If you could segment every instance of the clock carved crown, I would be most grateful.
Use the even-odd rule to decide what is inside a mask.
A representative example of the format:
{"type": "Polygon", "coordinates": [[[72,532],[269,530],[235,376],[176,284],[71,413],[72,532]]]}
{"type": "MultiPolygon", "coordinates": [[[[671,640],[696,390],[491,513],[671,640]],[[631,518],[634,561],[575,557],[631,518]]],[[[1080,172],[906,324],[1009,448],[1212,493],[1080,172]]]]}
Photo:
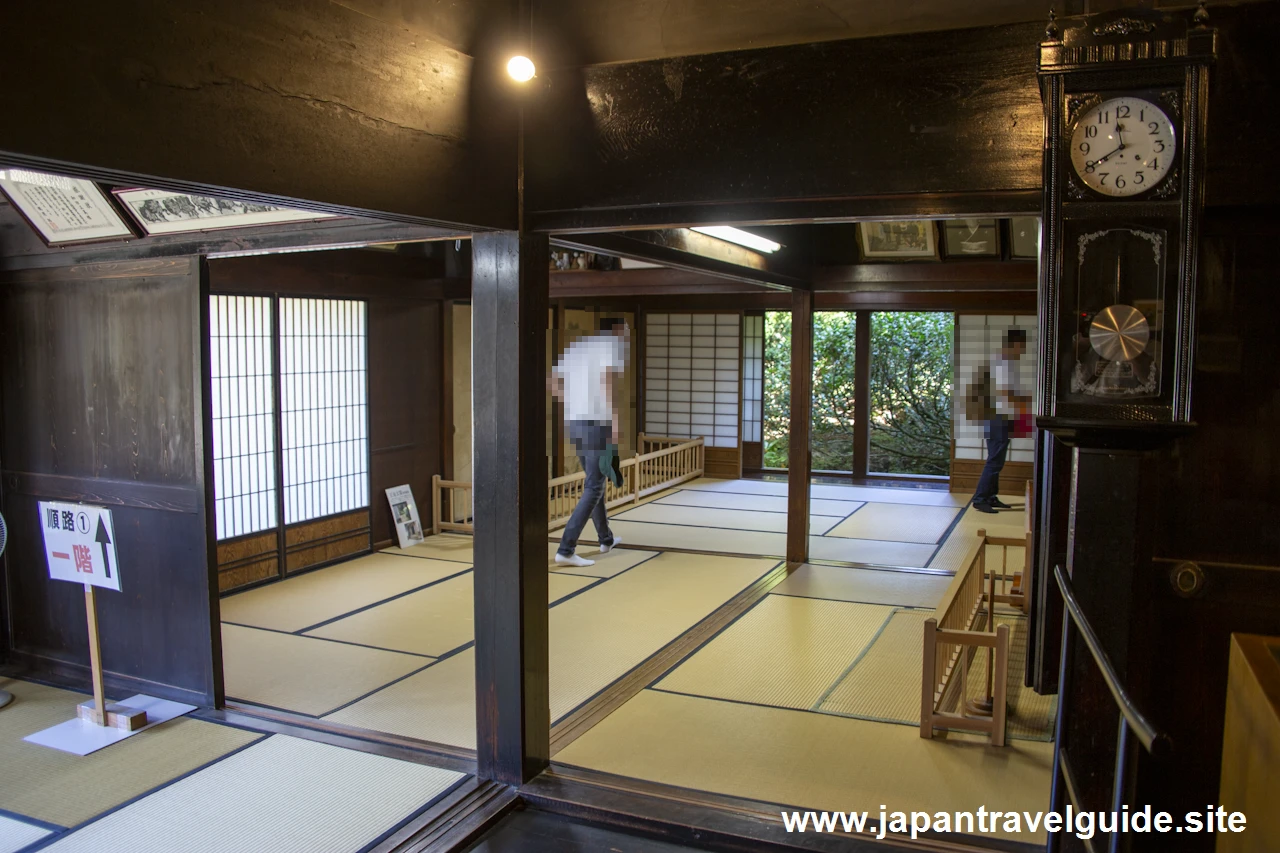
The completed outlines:
{"type": "Polygon", "coordinates": [[[1105,441],[1191,425],[1191,377],[1194,371],[1195,305],[1199,223],[1202,213],[1207,75],[1216,53],[1216,35],[1202,6],[1197,12],[1137,9],[1058,20],[1051,15],[1040,49],[1039,76],[1046,117],[1041,285],[1040,424],[1063,437],[1087,431],[1105,441]]]}

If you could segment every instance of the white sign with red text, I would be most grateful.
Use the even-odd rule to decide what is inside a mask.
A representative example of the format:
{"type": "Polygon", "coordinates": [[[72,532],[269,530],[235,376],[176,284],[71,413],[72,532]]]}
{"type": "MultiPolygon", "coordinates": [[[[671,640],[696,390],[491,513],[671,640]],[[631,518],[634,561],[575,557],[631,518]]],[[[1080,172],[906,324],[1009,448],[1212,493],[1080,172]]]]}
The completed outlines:
{"type": "Polygon", "coordinates": [[[115,550],[115,534],[110,510],[92,505],[42,501],[38,504],[50,578],[89,585],[120,591],[120,569],[115,550]]]}

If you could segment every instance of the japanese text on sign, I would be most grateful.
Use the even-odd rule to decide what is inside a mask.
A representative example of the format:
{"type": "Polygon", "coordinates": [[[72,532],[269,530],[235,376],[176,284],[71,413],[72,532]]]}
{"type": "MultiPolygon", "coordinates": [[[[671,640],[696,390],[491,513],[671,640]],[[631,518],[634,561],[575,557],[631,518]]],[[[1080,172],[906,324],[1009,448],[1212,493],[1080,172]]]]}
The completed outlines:
{"type": "Polygon", "coordinates": [[[120,569],[115,550],[115,533],[110,510],[90,505],[49,502],[39,502],[39,511],[50,578],[86,584],[120,591],[120,569]]]}

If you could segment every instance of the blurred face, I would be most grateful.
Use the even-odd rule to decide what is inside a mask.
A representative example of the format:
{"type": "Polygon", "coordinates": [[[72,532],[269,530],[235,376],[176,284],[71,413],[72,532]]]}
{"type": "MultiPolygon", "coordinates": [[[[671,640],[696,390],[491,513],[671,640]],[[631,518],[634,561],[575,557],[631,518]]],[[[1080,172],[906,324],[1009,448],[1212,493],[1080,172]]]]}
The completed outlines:
{"type": "Polygon", "coordinates": [[[630,325],[625,323],[620,326],[614,327],[613,332],[623,343],[630,344],[630,325]]]}
{"type": "Polygon", "coordinates": [[[1026,351],[1026,342],[1018,342],[1012,344],[1008,347],[1009,359],[1018,360],[1026,351]]]}

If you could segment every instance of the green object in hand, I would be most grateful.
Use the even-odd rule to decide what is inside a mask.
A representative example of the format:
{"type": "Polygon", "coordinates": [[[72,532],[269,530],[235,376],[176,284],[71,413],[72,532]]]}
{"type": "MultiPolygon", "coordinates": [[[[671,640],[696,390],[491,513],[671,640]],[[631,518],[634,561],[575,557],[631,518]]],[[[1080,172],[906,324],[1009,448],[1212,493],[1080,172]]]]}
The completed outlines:
{"type": "Polygon", "coordinates": [[[616,444],[610,444],[606,449],[606,453],[599,458],[599,467],[604,476],[616,487],[622,486],[622,477],[619,464],[618,449],[616,444]]]}

